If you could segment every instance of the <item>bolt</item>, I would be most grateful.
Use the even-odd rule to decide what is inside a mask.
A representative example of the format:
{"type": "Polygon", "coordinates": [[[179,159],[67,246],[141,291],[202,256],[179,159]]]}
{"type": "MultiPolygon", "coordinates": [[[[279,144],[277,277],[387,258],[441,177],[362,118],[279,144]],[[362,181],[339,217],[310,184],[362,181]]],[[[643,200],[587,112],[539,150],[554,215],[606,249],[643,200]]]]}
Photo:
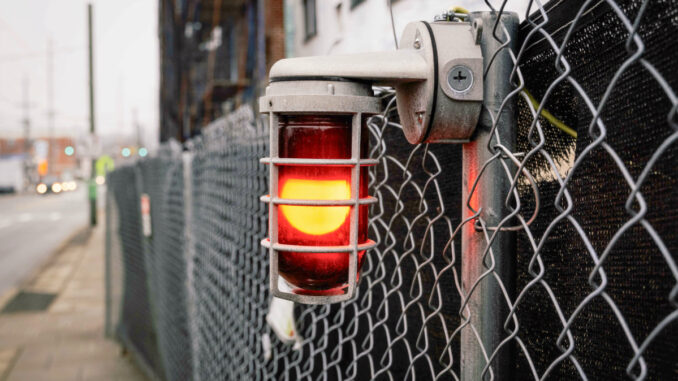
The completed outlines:
{"type": "Polygon", "coordinates": [[[463,65],[457,65],[452,68],[448,73],[447,78],[449,86],[456,92],[466,92],[472,87],[473,81],[473,74],[471,70],[467,67],[463,65]]]}
{"type": "Polygon", "coordinates": [[[415,39],[415,40],[413,45],[415,49],[420,49],[421,47],[421,42],[419,38],[415,39]]]}

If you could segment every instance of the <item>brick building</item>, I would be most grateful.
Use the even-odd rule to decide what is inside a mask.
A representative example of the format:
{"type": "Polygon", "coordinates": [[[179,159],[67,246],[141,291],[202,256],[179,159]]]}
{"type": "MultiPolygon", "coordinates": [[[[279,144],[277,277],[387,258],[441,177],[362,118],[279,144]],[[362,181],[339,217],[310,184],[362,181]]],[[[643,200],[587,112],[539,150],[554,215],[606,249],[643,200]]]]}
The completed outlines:
{"type": "Polygon", "coordinates": [[[38,137],[33,139],[27,145],[24,138],[11,139],[7,138],[0,138],[0,158],[12,156],[23,156],[27,158],[27,163],[37,171],[37,166],[40,161],[45,160],[50,164],[47,169],[47,174],[60,176],[66,172],[73,173],[77,168],[78,163],[77,154],[74,149],[73,154],[69,155],[65,152],[67,147],[76,147],[76,141],[69,137],[55,137],[49,145],[50,139],[46,137],[38,137]],[[41,152],[40,145],[45,147],[44,152],[41,152]]]}

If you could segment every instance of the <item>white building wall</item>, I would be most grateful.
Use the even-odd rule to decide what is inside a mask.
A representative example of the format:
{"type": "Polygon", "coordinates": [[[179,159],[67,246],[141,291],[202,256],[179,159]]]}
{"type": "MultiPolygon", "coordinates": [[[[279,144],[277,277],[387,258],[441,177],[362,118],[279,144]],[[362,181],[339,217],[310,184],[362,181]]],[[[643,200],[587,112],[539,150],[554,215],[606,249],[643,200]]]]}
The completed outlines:
{"type": "MultiPolygon", "coordinates": [[[[351,10],[351,0],[316,0],[317,35],[307,40],[305,38],[303,0],[286,0],[286,11],[293,13],[287,21],[295,25],[285,29],[294,36],[288,36],[287,42],[294,41],[294,46],[288,49],[288,55],[295,56],[324,55],[390,50],[395,49],[388,4],[389,0],[366,0],[351,10]]],[[[423,20],[431,22],[436,14],[440,14],[451,6],[461,6],[473,11],[488,9],[482,0],[458,0],[453,2],[437,0],[394,0],[393,6],[396,34],[399,40],[405,27],[409,22],[423,20]]],[[[526,0],[510,0],[508,8],[519,12],[522,20],[524,17],[526,0]]]]}

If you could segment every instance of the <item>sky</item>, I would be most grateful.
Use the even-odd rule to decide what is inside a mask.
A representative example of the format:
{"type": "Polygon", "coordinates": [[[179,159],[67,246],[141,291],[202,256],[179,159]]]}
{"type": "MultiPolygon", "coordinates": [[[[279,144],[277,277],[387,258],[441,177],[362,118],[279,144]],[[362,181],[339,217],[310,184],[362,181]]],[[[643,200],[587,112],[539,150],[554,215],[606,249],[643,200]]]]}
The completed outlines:
{"type": "Polygon", "coordinates": [[[152,144],[157,141],[158,126],[159,56],[157,25],[157,0],[0,0],[0,137],[21,137],[22,133],[24,82],[28,82],[32,137],[47,136],[47,126],[49,62],[47,53],[50,39],[52,46],[53,95],[55,135],[76,137],[89,132],[87,44],[87,3],[92,2],[94,9],[95,114],[97,134],[120,140],[136,138],[136,130],[133,124],[135,109],[145,143],[152,144]]]}

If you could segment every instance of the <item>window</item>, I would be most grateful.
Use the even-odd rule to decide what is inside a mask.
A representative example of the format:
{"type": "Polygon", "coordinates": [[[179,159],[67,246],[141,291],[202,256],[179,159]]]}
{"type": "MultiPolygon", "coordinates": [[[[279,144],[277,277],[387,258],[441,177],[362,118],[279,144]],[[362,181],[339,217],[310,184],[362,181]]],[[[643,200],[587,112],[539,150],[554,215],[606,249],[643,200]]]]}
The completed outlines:
{"type": "Polygon", "coordinates": [[[303,0],[304,16],[305,36],[306,40],[311,38],[317,34],[316,15],[316,0],[303,0]]]}
{"type": "Polygon", "coordinates": [[[365,1],[366,0],[351,0],[351,9],[355,8],[357,6],[365,1]]]}

